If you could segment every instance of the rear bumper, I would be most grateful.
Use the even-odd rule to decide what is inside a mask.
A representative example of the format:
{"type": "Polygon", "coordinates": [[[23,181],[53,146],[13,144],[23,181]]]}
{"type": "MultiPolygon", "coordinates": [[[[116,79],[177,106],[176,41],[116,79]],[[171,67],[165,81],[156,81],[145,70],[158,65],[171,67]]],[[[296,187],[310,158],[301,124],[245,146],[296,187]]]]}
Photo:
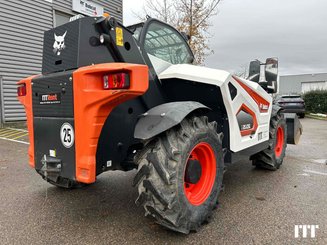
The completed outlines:
{"type": "Polygon", "coordinates": [[[286,113],[297,113],[295,114],[305,113],[305,108],[283,108],[283,112],[286,113]]]}
{"type": "Polygon", "coordinates": [[[20,81],[19,84],[26,83],[26,96],[17,97],[25,108],[26,112],[30,143],[29,150],[29,164],[37,170],[43,176],[48,174],[46,169],[50,169],[55,179],[61,177],[83,183],[93,183],[96,179],[96,153],[98,141],[102,128],[111,111],[118,105],[143,94],[148,90],[148,70],[147,66],[143,65],[123,63],[107,63],[79,68],[72,73],[73,89],[73,118],[59,115],[55,117],[43,116],[39,109],[33,113],[33,77],[28,78],[20,81]],[[130,76],[130,89],[103,90],[103,75],[110,73],[119,72],[121,71],[128,72],[130,76]],[[66,121],[70,123],[74,131],[75,139],[74,143],[70,149],[66,149],[62,145],[53,146],[56,144],[61,144],[60,132],[60,128],[66,121]],[[53,171],[56,166],[49,168],[43,166],[45,161],[41,162],[44,156],[49,157],[49,152],[55,150],[57,159],[61,161],[59,170],[53,171]],[[52,122],[58,122],[55,126],[52,122]]]}

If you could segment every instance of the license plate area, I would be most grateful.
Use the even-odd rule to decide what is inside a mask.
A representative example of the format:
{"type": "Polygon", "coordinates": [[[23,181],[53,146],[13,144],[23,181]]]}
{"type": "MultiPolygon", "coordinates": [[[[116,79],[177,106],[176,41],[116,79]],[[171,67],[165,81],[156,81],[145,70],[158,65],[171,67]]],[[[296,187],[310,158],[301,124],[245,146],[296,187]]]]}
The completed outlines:
{"type": "Polygon", "coordinates": [[[72,118],[39,117],[34,117],[34,128],[35,162],[35,166],[36,170],[40,170],[44,169],[44,157],[48,158],[51,157],[56,160],[60,161],[60,166],[58,176],[72,180],[75,180],[76,173],[75,156],[75,148],[74,125],[74,119],[72,118]]]}

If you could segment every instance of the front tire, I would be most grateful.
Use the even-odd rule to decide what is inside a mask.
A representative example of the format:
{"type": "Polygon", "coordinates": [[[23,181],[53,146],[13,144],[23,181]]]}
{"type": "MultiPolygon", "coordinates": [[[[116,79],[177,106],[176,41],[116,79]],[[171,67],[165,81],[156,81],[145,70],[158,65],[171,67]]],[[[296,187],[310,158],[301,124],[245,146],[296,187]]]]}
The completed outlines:
{"type": "Polygon", "coordinates": [[[278,112],[276,115],[272,115],[270,122],[269,138],[269,142],[268,148],[258,153],[251,157],[253,163],[256,167],[275,171],[275,170],[279,169],[284,159],[287,145],[287,126],[283,114],[278,112]]]}
{"type": "Polygon", "coordinates": [[[173,128],[155,138],[145,146],[142,156],[138,158],[139,167],[133,184],[138,187],[139,196],[135,203],[144,207],[146,214],[154,217],[158,223],[172,230],[187,234],[191,231],[196,230],[210,218],[212,210],[216,207],[219,193],[222,185],[223,171],[224,167],[222,145],[222,133],[217,134],[216,129],[216,122],[208,123],[207,117],[197,117],[193,117],[184,119],[179,126],[173,128]]]}

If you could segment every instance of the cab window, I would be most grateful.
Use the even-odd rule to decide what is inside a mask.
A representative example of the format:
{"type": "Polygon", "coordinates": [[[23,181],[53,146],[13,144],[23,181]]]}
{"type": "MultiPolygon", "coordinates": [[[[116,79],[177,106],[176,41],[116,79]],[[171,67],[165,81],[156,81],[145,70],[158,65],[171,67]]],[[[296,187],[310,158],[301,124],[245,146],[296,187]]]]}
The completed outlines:
{"type": "Polygon", "coordinates": [[[193,63],[193,55],[186,41],[178,31],[173,28],[169,26],[159,22],[154,21],[149,24],[146,32],[144,42],[144,48],[147,53],[172,64],[193,63]]]}

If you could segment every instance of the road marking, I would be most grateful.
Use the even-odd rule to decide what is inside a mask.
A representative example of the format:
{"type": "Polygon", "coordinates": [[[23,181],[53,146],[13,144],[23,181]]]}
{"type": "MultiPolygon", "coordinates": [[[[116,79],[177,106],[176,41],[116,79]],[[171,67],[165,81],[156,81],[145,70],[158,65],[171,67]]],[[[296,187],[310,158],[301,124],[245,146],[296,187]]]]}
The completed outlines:
{"type": "Polygon", "coordinates": [[[4,128],[0,129],[0,139],[2,139],[16,142],[20,143],[29,144],[28,141],[26,142],[22,140],[18,140],[21,138],[28,135],[28,131],[23,129],[7,128],[4,128]]]}
{"type": "Polygon", "coordinates": [[[300,176],[310,176],[310,174],[306,173],[303,173],[299,174],[296,175],[300,176]]]}
{"type": "Polygon", "coordinates": [[[327,173],[316,171],[312,170],[308,170],[307,169],[303,170],[304,172],[309,173],[321,175],[327,176],[327,173]]]}
{"type": "Polygon", "coordinates": [[[7,135],[5,136],[7,137],[11,137],[15,136],[19,134],[25,134],[21,131],[16,132],[18,131],[15,132],[7,135]]]}
{"type": "Polygon", "coordinates": [[[326,164],[327,164],[327,159],[317,159],[313,160],[315,163],[326,164]]]}
{"type": "Polygon", "coordinates": [[[16,140],[17,139],[28,135],[28,133],[25,133],[25,134],[17,136],[17,137],[12,138],[12,140],[16,140]]]}
{"type": "Polygon", "coordinates": [[[6,140],[19,143],[30,145],[28,144],[30,143],[26,142],[17,140],[11,139],[0,137],[0,139],[6,140]]]}
{"type": "Polygon", "coordinates": [[[12,128],[8,127],[7,129],[9,129],[23,132],[27,132],[29,131],[24,129],[20,129],[12,128]]]}
{"type": "Polygon", "coordinates": [[[9,130],[7,131],[6,131],[0,134],[0,137],[3,137],[16,131],[12,130],[9,130]]]}

